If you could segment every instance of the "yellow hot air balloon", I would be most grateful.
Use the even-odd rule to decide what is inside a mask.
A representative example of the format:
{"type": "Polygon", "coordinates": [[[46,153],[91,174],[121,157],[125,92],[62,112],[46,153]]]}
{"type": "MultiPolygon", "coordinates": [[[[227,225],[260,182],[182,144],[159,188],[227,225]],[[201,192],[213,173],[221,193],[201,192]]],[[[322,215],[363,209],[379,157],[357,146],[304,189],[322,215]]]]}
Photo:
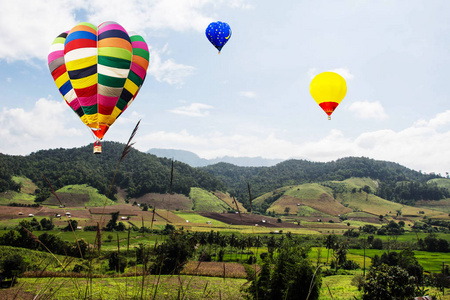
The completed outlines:
{"type": "Polygon", "coordinates": [[[347,89],[346,83],[344,78],[338,74],[333,72],[324,72],[315,76],[311,82],[310,87],[310,93],[313,98],[325,112],[328,116],[328,119],[331,120],[331,115],[346,95],[347,89]]]}

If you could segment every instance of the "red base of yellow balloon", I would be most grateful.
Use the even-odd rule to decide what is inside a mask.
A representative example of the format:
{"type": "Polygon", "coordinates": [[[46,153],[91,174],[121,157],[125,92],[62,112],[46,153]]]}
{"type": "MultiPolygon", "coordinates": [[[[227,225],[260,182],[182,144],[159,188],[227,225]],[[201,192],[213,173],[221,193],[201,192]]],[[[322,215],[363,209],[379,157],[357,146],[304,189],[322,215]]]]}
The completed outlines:
{"type": "Polygon", "coordinates": [[[100,128],[98,129],[94,129],[96,130],[92,129],[92,130],[95,136],[100,139],[103,139],[104,135],[105,135],[109,128],[109,126],[103,125],[99,125],[100,128]]]}
{"type": "Polygon", "coordinates": [[[329,117],[334,111],[339,104],[340,103],[334,102],[323,102],[319,104],[320,106],[325,112],[329,117]]]}

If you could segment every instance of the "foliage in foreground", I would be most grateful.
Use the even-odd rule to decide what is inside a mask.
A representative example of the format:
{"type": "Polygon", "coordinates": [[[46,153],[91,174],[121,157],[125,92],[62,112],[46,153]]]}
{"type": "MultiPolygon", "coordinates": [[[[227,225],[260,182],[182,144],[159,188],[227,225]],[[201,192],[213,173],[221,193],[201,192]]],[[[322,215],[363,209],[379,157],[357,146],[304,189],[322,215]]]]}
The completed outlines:
{"type": "Polygon", "coordinates": [[[409,275],[407,271],[397,266],[390,266],[383,264],[370,270],[366,278],[364,285],[364,294],[363,299],[366,300],[393,299],[411,299],[415,294],[415,282],[414,277],[409,275]]]}
{"type": "Polygon", "coordinates": [[[320,267],[315,268],[310,261],[307,255],[310,249],[301,247],[290,240],[284,240],[274,257],[266,256],[261,270],[257,276],[252,278],[252,282],[250,286],[247,290],[247,299],[259,299],[263,300],[276,299],[311,299],[309,300],[319,299],[319,294],[322,282],[320,274],[320,267]]]}

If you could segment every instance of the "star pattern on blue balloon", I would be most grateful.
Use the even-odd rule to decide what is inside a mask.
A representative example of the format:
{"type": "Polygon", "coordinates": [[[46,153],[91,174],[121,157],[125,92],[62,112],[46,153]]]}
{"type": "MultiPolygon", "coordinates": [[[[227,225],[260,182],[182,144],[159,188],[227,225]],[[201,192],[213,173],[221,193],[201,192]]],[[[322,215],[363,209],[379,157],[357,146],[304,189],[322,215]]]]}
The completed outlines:
{"type": "Polygon", "coordinates": [[[220,55],[220,52],[223,47],[229,40],[231,36],[232,32],[230,27],[227,23],[219,21],[215,22],[213,22],[208,25],[205,32],[206,36],[211,43],[218,49],[220,55]]]}

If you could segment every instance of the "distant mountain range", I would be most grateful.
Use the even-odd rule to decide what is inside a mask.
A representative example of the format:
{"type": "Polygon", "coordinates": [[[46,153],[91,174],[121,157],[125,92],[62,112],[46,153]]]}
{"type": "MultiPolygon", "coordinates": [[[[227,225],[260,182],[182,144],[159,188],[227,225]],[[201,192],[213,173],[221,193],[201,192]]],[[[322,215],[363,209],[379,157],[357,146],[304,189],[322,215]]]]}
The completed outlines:
{"type": "Polygon", "coordinates": [[[273,166],[285,160],[280,159],[268,159],[260,157],[234,157],[226,156],[218,158],[212,159],[207,159],[199,157],[198,155],[192,152],[183,150],[169,149],[152,148],[146,152],[160,157],[171,159],[185,163],[193,167],[202,167],[222,162],[229,163],[237,166],[246,167],[268,167],[273,166]]]}

